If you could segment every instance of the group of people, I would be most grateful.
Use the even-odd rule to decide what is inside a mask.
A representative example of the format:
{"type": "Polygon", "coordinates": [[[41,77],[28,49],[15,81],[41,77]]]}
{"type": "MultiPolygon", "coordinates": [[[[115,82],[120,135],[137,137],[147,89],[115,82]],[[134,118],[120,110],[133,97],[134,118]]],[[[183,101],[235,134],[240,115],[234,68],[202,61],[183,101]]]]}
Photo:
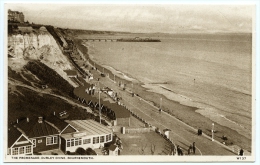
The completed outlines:
{"type": "Polygon", "coordinates": [[[85,92],[90,95],[94,95],[95,93],[96,86],[92,84],[91,85],[89,88],[86,88],[85,92]]]}
{"type": "Polygon", "coordinates": [[[201,136],[202,134],[202,130],[200,129],[198,129],[198,136],[201,136]]]}
{"type": "MultiPolygon", "coordinates": [[[[188,155],[189,155],[193,153],[194,155],[196,153],[196,149],[195,142],[192,142],[194,143],[190,145],[188,149],[188,155]]],[[[177,148],[177,155],[180,156],[184,155],[182,148],[178,145],[177,148]]]]}
{"type": "Polygon", "coordinates": [[[190,145],[188,149],[188,155],[193,154],[191,153],[195,154],[196,153],[196,149],[195,142],[192,142],[194,143],[190,145]]]}

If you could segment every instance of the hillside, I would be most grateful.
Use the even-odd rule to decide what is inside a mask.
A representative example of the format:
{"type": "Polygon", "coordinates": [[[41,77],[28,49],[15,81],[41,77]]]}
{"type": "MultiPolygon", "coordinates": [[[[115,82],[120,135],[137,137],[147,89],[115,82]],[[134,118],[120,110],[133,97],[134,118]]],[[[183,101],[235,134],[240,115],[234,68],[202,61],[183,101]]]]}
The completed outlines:
{"type": "Polygon", "coordinates": [[[90,109],[87,108],[75,99],[73,93],[73,89],[78,85],[67,76],[66,70],[71,70],[75,69],[68,58],[63,52],[59,42],[54,34],[53,27],[41,27],[33,28],[29,26],[27,27],[18,27],[12,27],[12,31],[8,33],[8,125],[17,122],[17,121],[26,117],[34,117],[41,116],[45,117],[54,114],[58,114],[65,111],[67,112],[66,119],[85,119],[90,118],[95,119],[99,119],[92,114],[90,109]]]}

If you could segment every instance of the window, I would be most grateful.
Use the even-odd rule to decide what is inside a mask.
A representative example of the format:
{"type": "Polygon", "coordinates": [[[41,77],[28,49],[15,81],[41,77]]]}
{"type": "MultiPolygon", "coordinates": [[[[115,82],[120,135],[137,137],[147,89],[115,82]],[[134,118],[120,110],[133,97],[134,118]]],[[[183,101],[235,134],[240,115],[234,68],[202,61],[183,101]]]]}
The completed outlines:
{"type": "Polygon", "coordinates": [[[93,144],[99,143],[99,137],[93,137],[93,144]]]}
{"type": "Polygon", "coordinates": [[[106,136],[106,141],[110,141],[111,139],[111,134],[107,135],[106,136]]]}
{"type": "Polygon", "coordinates": [[[73,139],[67,140],[67,147],[70,147],[82,145],[82,138],[77,138],[73,139]]]}
{"type": "Polygon", "coordinates": [[[57,144],[58,143],[58,139],[57,136],[54,136],[50,137],[46,137],[46,144],[49,145],[57,144]]]}
{"type": "Polygon", "coordinates": [[[31,153],[31,146],[26,146],[26,154],[29,153],[31,153]]]}
{"type": "Polygon", "coordinates": [[[18,155],[18,148],[13,148],[12,151],[12,155],[18,155]]]}
{"type": "Polygon", "coordinates": [[[34,149],[36,146],[36,139],[31,139],[31,140],[33,144],[34,149]]]}
{"type": "Polygon", "coordinates": [[[19,154],[24,154],[24,147],[20,147],[19,150],[19,154]]]}
{"type": "Polygon", "coordinates": [[[76,137],[75,142],[75,146],[78,146],[78,139],[76,137]]]}
{"type": "Polygon", "coordinates": [[[103,143],[105,141],[105,137],[103,136],[101,136],[100,139],[100,143],[103,143]]]}
{"type": "Polygon", "coordinates": [[[91,143],[91,139],[83,139],[83,144],[87,144],[91,143]]]}
{"type": "Polygon", "coordinates": [[[78,142],[80,146],[81,144],[82,146],[82,138],[79,138],[78,142]]]}
{"type": "Polygon", "coordinates": [[[67,140],[67,147],[70,147],[70,140],[67,140]]]}

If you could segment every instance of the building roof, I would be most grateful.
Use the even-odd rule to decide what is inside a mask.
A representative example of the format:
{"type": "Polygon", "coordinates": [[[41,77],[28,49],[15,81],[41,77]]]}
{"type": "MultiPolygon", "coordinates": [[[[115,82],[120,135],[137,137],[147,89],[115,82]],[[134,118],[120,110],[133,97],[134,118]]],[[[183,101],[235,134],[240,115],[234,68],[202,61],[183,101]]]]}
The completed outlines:
{"type": "Polygon", "coordinates": [[[165,132],[167,131],[171,131],[171,130],[167,128],[167,129],[162,130],[165,132]]]}
{"type": "Polygon", "coordinates": [[[51,115],[47,117],[46,117],[45,121],[49,122],[49,124],[52,124],[60,130],[58,131],[61,131],[65,128],[67,127],[68,123],[67,123],[56,116],[55,115],[51,115]]]}
{"type": "Polygon", "coordinates": [[[39,137],[53,135],[59,134],[60,130],[58,129],[47,121],[47,123],[43,118],[42,123],[40,123],[38,122],[38,118],[33,118],[29,120],[29,122],[28,123],[26,119],[21,121],[17,124],[17,128],[18,128],[29,138],[39,137]]]}
{"type": "Polygon", "coordinates": [[[109,150],[113,151],[117,150],[115,149],[119,147],[117,146],[113,144],[114,145],[110,145],[109,147],[109,150]]]}
{"type": "Polygon", "coordinates": [[[14,127],[10,127],[12,128],[9,128],[8,133],[8,147],[11,147],[18,139],[22,134],[22,133],[15,128],[14,127]]]}
{"type": "Polygon", "coordinates": [[[75,70],[64,70],[67,74],[67,76],[77,76],[77,71],[75,70]]]}
{"type": "Polygon", "coordinates": [[[92,135],[104,135],[112,133],[112,130],[109,128],[93,120],[66,120],[66,122],[73,126],[75,128],[80,132],[85,132],[87,136],[92,135]]]}

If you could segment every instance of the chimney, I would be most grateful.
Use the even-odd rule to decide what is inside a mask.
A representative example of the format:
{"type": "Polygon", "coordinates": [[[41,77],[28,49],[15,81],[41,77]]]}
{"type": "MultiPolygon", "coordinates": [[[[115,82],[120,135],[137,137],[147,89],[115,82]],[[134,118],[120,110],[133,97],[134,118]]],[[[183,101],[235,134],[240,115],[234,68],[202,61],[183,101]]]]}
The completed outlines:
{"type": "Polygon", "coordinates": [[[38,123],[42,123],[43,119],[43,117],[38,117],[38,123]]]}

